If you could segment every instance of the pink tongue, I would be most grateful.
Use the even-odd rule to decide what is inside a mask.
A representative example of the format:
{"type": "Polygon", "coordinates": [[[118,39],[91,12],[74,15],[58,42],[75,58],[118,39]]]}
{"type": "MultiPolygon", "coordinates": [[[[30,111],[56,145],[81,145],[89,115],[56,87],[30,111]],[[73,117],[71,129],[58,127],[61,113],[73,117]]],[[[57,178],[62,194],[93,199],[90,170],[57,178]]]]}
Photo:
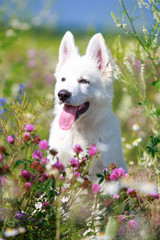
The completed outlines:
{"type": "Polygon", "coordinates": [[[64,105],[62,112],[59,119],[59,125],[61,129],[65,130],[69,130],[75,121],[76,115],[77,107],[66,105],[64,105]]]}

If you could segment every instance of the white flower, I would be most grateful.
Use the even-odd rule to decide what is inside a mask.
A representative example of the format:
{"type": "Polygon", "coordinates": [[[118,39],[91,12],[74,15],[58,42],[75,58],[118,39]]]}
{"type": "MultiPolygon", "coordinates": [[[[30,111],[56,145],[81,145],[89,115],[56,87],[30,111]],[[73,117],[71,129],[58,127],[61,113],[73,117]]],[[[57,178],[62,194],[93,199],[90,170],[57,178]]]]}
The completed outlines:
{"type": "Polygon", "coordinates": [[[132,125],[132,130],[135,131],[139,131],[140,130],[140,126],[139,125],[135,123],[135,124],[132,125]]]}
{"type": "Polygon", "coordinates": [[[106,194],[113,195],[117,193],[118,193],[119,189],[119,183],[115,182],[106,182],[104,186],[104,191],[106,194]]]}
{"type": "Polygon", "coordinates": [[[141,184],[138,184],[137,189],[139,191],[146,194],[150,194],[151,192],[156,191],[156,185],[152,182],[141,182],[141,184]]]}
{"type": "Polygon", "coordinates": [[[8,29],[5,34],[7,36],[5,37],[10,37],[15,36],[15,33],[13,29],[8,29]]]}
{"type": "Polygon", "coordinates": [[[17,235],[18,234],[18,230],[17,229],[7,228],[5,232],[4,231],[4,236],[7,237],[12,237],[17,235]]]}
{"type": "Polygon", "coordinates": [[[138,146],[138,145],[142,140],[142,138],[139,138],[135,139],[132,143],[133,146],[138,146]]]}
{"type": "Polygon", "coordinates": [[[26,232],[26,229],[23,227],[18,227],[18,229],[17,229],[20,235],[21,234],[22,234],[26,232]]]}

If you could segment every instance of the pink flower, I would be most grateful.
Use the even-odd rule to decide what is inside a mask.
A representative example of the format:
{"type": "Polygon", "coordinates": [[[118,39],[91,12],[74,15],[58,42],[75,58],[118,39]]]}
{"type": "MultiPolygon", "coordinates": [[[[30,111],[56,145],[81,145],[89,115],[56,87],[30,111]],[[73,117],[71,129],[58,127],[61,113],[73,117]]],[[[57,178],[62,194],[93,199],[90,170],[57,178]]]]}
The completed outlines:
{"type": "Polygon", "coordinates": [[[120,196],[118,194],[114,194],[113,197],[115,199],[119,199],[120,196]]]}
{"type": "Polygon", "coordinates": [[[25,130],[29,132],[32,132],[34,130],[34,126],[30,124],[26,124],[25,126],[25,130]]]}
{"type": "Polygon", "coordinates": [[[121,214],[120,214],[118,218],[118,222],[121,223],[125,223],[125,222],[127,219],[125,215],[121,214]]]}
{"type": "Polygon", "coordinates": [[[38,150],[35,150],[32,155],[32,158],[37,159],[42,159],[43,157],[43,153],[38,150]]]}
{"type": "Polygon", "coordinates": [[[136,229],[138,224],[137,223],[135,220],[131,220],[128,222],[128,226],[130,230],[135,230],[136,229]]]}
{"type": "Polygon", "coordinates": [[[26,191],[29,191],[31,187],[31,182],[27,182],[26,181],[25,186],[26,191]]]}
{"type": "Polygon", "coordinates": [[[124,174],[126,174],[124,169],[122,168],[116,168],[112,170],[112,173],[117,175],[117,178],[124,176],[126,175],[124,174]]]}
{"type": "Polygon", "coordinates": [[[103,173],[104,171],[108,172],[108,169],[106,167],[104,170],[103,168],[103,173]]]}
{"type": "Polygon", "coordinates": [[[143,199],[142,196],[136,196],[137,201],[141,203],[143,203],[143,199]]]}
{"type": "Polygon", "coordinates": [[[77,154],[83,151],[83,150],[79,144],[76,144],[73,149],[73,151],[77,154]]]}
{"type": "Polygon", "coordinates": [[[40,178],[39,178],[41,182],[45,182],[48,178],[48,175],[45,173],[44,172],[40,178]]]}
{"type": "Polygon", "coordinates": [[[39,143],[39,148],[42,150],[47,150],[49,145],[48,146],[48,141],[46,140],[41,140],[39,143]]]}
{"type": "Polygon", "coordinates": [[[12,137],[11,135],[7,137],[7,142],[11,144],[15,143],[14,142],[14,140],[13,135],[12,137]]]}
{"type": "Polygon", "coordinates": [[[27,53],[28,57],[31,58],[35,58],[36,57],[36,53],[35,49],[29,49],[27,53]]]}
{"type": "Polygon", "coordinates": [[[45,165],[46,164],[49,162],[49,159],[45,158],[42,158],[40,163],[45,165]]]}
{"type": "Polygon", "coordinates": [[[50,204],[49,202],[45,202],[43,203],[42,204],[42,208],[47,208],[51,205],[50,204]]]}
{"type": "Polygon", "coordinates": [[[131,194],[136,190],[132,188],[128,188],[127,193],[129,194],[131,194]]]}
{"type": "Polygon", "coordinates": [[[5,176],[1,176],[3,177],[0,177],[0,182],[2,186],[5,186],[6,180],[5,176]]]}
{"type": "Polygon", "coordinates": [[[1,153],[0,154],[0,163],[2,163],[3,157],[1,153]]]}
{"type": "Polygon", "coordinates": [[[25,169],[21,171],[21,176],[27,180],[30,180],[31,176],[31,174],[27,169],[26,171],[25,169]]]}
{"type": "Polygon", "coordinates": [[[24,135],[23,140],[30,140],[31,136],[32,135],[28,132],[25,132],[24,135]]]}
{"type": "Polygon", "coordinates": [[[53,167],[57,168],[59,171],[63,171],[65,168],[62,162],[55,162],[57,163],[53,164],[53,167]]]}
{"type": "Polygon", "coordinates": [[[113,172],[112,174],[111,172],[110,179],[110,180],[115,181],[118,177],[118,175],[117,174],[113,172]]]}
{"type": "Polygon", "coordinates": [[[98,150],[95,144],[92,144],[89,149],[88,152],[89,156],[91,157],[95,156],[98,152],[98,150]]]}
{"type": "Polygon", "coordinates": [[[155,199],[159,199],[159,193],[155,191],[153,191],[153,193],[152,191],[150,195],[155,199]]]}
{"type": "Polygon", "coordinates": [[[122,235],[126,232],[124,227],[122,225],[120,228],[120,234],[122,235]]]}
{"type": "Polygon", "coordinates": [[[74,177],[76,178],[80,177],[81,174],[77,171],[74,172],[74,177]]]}
{"type": "Polygon", "coordinates": [[[96,194],[100,191],[101,187],[97,184],[93,184],[91,187],[91,190],[93,194],[96,194]]]}
{"type": "Polygon", "coordinates": [[[34,68],[36,65],[36,60],[34,59],[30,59],[28,62],[28,67],[30,68],[34,68]]]}
{"type": "Polygon", "coordinates": [[[86,157],[81,158],[86,161],[89,159],[86,157]]]}
{"type": "Polygon", "coordinates": [[[79,163],[78,159],[74,158],[72,158],[70,162],[70,164],[73,168],[74,167],[78,168],[79,167],[79,163]]]}

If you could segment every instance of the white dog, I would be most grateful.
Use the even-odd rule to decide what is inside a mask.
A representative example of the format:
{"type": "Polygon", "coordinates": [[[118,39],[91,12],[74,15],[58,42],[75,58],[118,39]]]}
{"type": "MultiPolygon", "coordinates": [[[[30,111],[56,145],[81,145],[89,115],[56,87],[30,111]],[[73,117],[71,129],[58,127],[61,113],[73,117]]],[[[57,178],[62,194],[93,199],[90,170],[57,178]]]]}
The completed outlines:
{"type": "Polygon", "coordinates": [[[55,118],[51,126],[49,141],[50,147],[55,148],[58,152],[58,157],[65,165],[69,163],[74,154],[73,147],[79,143],[84,150],[92,144],[96,144],[98,149],[101,154],[99,160],[93,160],[89,170],[89,174],[91,178],[95,178],[97,173],[99,173],[111,163],[113,163],[118,167],[122,167],[127,170],[123,156],[121,142],[121,135],[118,122],[111,109],[113,94],[113,71],[114,69],[110,54],[100,33],[96,34],[91,38],[84,56],[80,56],[77,48],[75,45],[73,36],[71,32],[67,32],[64,36],[61,43],[59,51],[59,61],[56,69],[55,76],[57,81],[55,88],[55,118]]]}

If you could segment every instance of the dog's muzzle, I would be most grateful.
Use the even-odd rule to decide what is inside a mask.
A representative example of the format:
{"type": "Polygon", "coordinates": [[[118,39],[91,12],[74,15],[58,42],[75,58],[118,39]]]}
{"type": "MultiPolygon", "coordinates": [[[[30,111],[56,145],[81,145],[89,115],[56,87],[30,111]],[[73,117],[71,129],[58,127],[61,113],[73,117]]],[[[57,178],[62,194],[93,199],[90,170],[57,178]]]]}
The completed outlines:
{"type": "Polygon", "coordinates": [[[63,102],[65,102],[70,98],[71,94],[70,92],[64,89],[63,89],[59,91],[58,94],[59,99],[63,102]]]}

